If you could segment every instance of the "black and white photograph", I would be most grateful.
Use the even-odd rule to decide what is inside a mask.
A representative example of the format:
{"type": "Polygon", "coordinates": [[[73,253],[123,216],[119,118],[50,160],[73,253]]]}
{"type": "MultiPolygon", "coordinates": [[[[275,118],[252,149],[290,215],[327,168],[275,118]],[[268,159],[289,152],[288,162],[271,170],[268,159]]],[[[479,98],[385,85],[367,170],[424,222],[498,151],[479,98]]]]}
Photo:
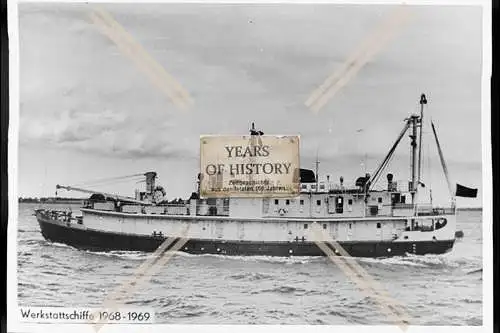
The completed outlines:
{"type": "Polygon", "coordinates": [[[491,211],[484,210],[491,194],[485,147],[485,88],[484,18],[487,14],[484,4],[355,3],[343,2],[304,3],[130,2],[16,2],[19,102],[11,112],[17,120],[15,188],[17,210],[9,224],[14,238],[16,274],[11,285],[16,321],[23,324],[80,324],[97,330],[145,325],[334,325],[339,327],[391,325],[404,329],[408,326],[483,326],[485,310],[483,276],[486,230],[491,230],[491,211]]]}

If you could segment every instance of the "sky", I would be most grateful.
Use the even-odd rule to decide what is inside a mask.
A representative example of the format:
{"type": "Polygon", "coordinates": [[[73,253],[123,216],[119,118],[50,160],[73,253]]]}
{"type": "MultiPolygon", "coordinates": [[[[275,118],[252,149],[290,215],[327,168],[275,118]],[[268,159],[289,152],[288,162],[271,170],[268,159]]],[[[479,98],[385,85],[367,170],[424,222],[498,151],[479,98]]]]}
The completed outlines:
{"type": "MultiPolygon", "coordinates": [[[[20,100],[18,190],[19,196],[53,196],[56,184],[70,185],[92,180],[156,170],[169,198],[186,197],[194,190],[199,166],[199,136],[206,134],[245,135],[252,121],[267,134],[301,135],[301,167],[313,169],[316,156],[320,161],[320,175],[343,176],[347,184],[377,167],[403,127],[405,118],[419,111],[420,94],[425,93],[428,100],[424,118],[435,122],[452,181],[482,190],[481,105],[482,37],[481,7],[467,6],[410,6],[410,20],[398,28],[392,39],[316,114],[304,105],[311,92],[344,63],[367,35],[375,29],[394,8],[382,5],[285,4],[260,5],[196,4],[115,4],[103,6],[190,94],[195,104],[188,110],[181,110],[143,74],[89,19],[90,5],[24,3],[19,6],[20,100]]],[[[424,131],[424,183],[432,184],[434,201],[446,204],[449,198],[434,142],[427,122],[424,131]]],[[[393,172],[396,180],[409,180],[409,140],[406,136],[387,172],[393,172]]],[[[139,184],[123,182],[94,189],[131,195],[139,184]]],[[[457,199],[458,206],[482,206],[480,192],[478,199],[457,199]]],[[[58,195],[80,197],[81,193],[60,191],[58,195]]]]}

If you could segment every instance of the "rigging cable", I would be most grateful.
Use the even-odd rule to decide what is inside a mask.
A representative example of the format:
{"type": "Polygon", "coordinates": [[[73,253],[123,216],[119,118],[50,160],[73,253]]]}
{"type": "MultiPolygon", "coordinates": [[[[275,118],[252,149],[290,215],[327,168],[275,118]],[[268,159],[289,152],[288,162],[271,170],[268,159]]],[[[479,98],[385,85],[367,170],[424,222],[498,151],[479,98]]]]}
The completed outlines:
{"type": "Polygon", "coordinates": [[[433,132],[435,138],[438,151],[441,163],[445,176],[450,194],[450,195],[453,199],[454,196],[452,186],[449,177],[448,171],[441,148],[437,135],[434,124],[431,122],[431,124],[433,132]]]}
{"type": "Polygon", "coordinates": [[[139,176],[144,177],[144,174],[143,173],[139,174],[136,174],[124,176],[113,177],[103,178],[92,181],[87,181],[72,185],[75,186],[83,186],[88,185],[97,184],[105,182],[111,182],[115,180],[124,180],[139,177],[139,176]]]}
{"type": "Polygon", "coordinates": [[[378,180],[383,171],[386,167],[393,154],[407,130],[408,130],[409,126],[409,121],[407,121],[403,129],[387,155],[380,166],[377,169],[373,177],[368,189],[372,187],[378,180]]]}

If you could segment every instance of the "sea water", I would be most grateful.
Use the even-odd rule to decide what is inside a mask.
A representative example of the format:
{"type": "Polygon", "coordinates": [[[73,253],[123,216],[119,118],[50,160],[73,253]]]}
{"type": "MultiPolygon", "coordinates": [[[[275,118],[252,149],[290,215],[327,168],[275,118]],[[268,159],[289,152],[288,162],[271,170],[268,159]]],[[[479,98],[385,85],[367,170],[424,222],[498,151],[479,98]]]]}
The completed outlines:
{"type": "MultiPolygon", "coordinates": [[[[136,291],[128,295],[123,306],[155,308],[157,323],[172,324],[343,324],[391,324],[374,300],[360,290],[343,271],[326,257],[294,257],[290,258],[261,256],[257,257],[209,255],[193,255],[178,253],[147,281],[137,286],[136,291]]],[[[456,242],[452,251],[443,255],[408,256],[385,258],[357,258],[358,263],[387,290],[390,296],[405,307],[414,325],[482,325],[482,212],[469,210],[458,212],[457,229],[464,231],[464,237],[456,242]]],[[[33,211],[38,204],[20,204],[18,222],[18,302],[22,306],[100,307],[109,293],[133,275],[139,266],[154,254],[135,252],[95,252],[79,250],[66,245],[47,242],[42,236],[33,211]]],[[[50,205],[54,208],[65,209],[69,205],[50,205]]],[[[72,206],[73,212],[79,208],[72,206]]]]}

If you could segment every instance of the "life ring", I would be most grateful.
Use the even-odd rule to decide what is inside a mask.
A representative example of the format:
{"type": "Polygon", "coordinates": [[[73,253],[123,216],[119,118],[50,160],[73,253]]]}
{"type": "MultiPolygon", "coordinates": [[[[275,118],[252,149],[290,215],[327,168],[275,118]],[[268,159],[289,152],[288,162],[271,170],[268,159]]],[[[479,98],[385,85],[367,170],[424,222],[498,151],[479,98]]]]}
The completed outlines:
{"type": "Polygon", "coordinates": [[[284,208],[280,208],[278,211],[279,215],[282,216],[286,214],[287,212],[284,208]]]}

